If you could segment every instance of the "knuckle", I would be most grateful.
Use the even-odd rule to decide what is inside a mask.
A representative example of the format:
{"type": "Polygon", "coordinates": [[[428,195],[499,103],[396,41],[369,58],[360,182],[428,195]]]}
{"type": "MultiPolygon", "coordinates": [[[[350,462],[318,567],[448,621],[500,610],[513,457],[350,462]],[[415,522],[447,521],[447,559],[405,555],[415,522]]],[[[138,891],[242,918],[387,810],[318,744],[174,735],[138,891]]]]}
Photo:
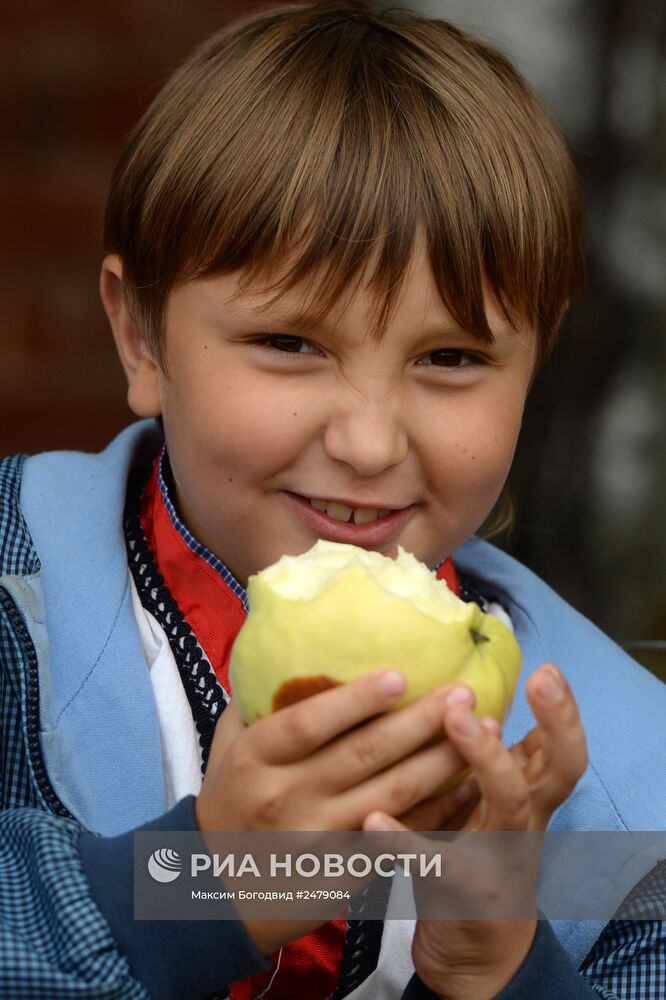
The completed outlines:
{"type": "Polygon", "coordinates": [[[520,825],[529,817],[530,809],[530,794],[528,785],[526,781],[521,779],[506,786],[502,798],[502,810],[507,816],[511,817],[515,824],[520,825]]]}
{"type": "Polygon", "coordinates": [[[588,760],[585,748],[580,748],[576,751],[571,753],[568,757],[563,768],[562,777],[563,781],[569,792],[573,789],[582,776],[586,769],[588,760]]]}
{"type": "Polygon", "coordinates": [[[223,766],[231,774],[243,777],[249,777],[256,767],[256,763],[252,754],[246,743],[241,739],[237,739],[227,750],[223,766]]]}
{"type": "Polygon", "coordinates": [[[525,793],[514,791],[505,796],[503,803],[503,808],[507,815],[513,818],[515,822],[520,824],[529,814],[529,798],[526,792],[525,793]]]}
{"type": "Polygon", "coordinates": [[[392,807],[397,812],[403,812],[416,802],[422,798],[416,781],[406,775],[398,774],[392,778],[389,791],[392,807]]]}
{"type": "Polygon", "coordinates": [[[383,762],[383,753],[382,746],[378,739],[367,734],[357,736],[354,746],[354,749],[357,759],[362,766],[372,772],[378,769],[383,762]]]}
{"type": "Polygon", "coordinates": [[[283,790],[270,790],[259,797],[255,807],[255,812],[257,828],[274,828],[280,825],[282,819],[287,813],[290,797],[289,793],[283,790]]]}
{"type": "MultiPolygon", "coordinates": [[[[307,749],[313,746],[317,743],[317,723],[314,713],[299,710],[295,710],[292,714],[292,718],[289,721],[289,734],[291,743],[296,747],[307,749]]],[[[298,706],[299,709],[304,706],[298,706]]]]}
{"type": "MultiPolygon", "coordinates": [[[[432,733],[443,732],[443,717],[447,707],[447,697],[440,691],[436,691],[429,695],[422,696],[420,701],[424,709],[424,723],[432,733]]],[[[419,701],[414,704],[418,705],[419,701]]]]}
{"type": "Polygon", "coordinates": [[[572,786],[577,782],[587,768],[588,758],[587,743],[581,726],[577,725],[558,754],[552,754],[552,760],[553,766],[562,782],[572,786]]]}

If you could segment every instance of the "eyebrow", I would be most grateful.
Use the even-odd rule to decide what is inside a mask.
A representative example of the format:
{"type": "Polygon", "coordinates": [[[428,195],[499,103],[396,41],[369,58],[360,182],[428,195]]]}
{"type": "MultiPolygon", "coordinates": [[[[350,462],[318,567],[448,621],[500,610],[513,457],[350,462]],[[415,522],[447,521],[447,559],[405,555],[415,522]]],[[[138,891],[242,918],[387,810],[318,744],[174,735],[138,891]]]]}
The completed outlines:
{"type": "MultiPolygon", "coordinates": [[[[448,326],[435,324],[423,330],[413,346],[418,349],[422,346],[440,338],[447,338],[452,337],[492,346],[497,342],[497,335],[491,331],[490,338],[484,337],[454,324],[448,326]]],[[[299,333],[314,332],[320,332],[330,337],[335,336],[335,330],[325,319],[305,313],[294,312],[273,315],[268,325],[279,324],[299,333]]]]}
{"type": "Polygon", "coordinates": [[[425,328],[414,345],[418,348],[440,338],[454,338],[486,345],[494,345],[497,340],[497,336],[491,330],[490,337],[484,337],[474,332],[455,325],[446,326],[442,325],[435,325],[425,328]]]}

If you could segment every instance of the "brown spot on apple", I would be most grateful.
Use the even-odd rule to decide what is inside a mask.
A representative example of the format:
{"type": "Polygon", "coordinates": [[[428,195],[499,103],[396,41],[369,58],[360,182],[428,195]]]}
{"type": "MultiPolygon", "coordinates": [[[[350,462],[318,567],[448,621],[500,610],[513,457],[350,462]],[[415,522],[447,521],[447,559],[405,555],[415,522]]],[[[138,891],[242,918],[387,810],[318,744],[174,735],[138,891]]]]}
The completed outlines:
{"type": "Polygon", "coordinates": [[[317,675],[315,676],[294,678],[282,684],[274,694],[272,705],[274,711],[287,707],[313,695],[337,686],[341,683],[326,675],[317,675]]]}

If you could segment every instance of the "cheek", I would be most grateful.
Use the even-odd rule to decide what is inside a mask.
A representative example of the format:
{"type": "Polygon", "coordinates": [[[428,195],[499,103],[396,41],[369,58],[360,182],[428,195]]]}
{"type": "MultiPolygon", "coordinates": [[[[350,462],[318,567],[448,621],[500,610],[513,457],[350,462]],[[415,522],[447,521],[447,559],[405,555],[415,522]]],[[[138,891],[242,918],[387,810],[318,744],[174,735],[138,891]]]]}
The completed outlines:
{"type": "Polygon", "coordinates": [[[483,462],[494,475],[507,473],[513,458],[521,426],[522,408],[514,407],[501,408],[494,418],[485,422],[479,429],[477,444],[478,450],[483,462]]]}
{"type": "Polygon", "coordinates": [[[235,480],[270,473],[292,458],[299,450],[307,436],[312,419],[312,402],[308,405],[293,392],[278,391],[264,380],[258,386],[253,380],[241,377],[215,381],[206,387],[206,378],[199,379],[197,383],[186,379],[165,389],[163,412],[172,454],[178,449],[181,456],[181,467],[198,465],[202,472],[228,470],[235,480]]]}
{"type": "Polygon", "coordinates": [[[441,421],[442,433],[436,436],[437,443],[431,454],[436,478],[443,495],[464,497],[475,509],[483,507],[488,501],[493,502],[506,479],[514,454],[521,423],[522,407],[517,406],[515,398],[502,401],[507,405],[493,405],[493,401],[478,400],[463,411],[451,414],[450,419],[441,421]]]}

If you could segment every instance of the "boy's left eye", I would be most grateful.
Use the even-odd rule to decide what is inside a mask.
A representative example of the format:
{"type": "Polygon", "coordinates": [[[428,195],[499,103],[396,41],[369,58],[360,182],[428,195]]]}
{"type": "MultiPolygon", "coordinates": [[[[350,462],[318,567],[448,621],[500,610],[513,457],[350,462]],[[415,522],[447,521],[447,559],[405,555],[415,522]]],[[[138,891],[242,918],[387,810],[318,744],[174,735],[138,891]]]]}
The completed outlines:
{"type": "MultiPolygon", "coordinates": [[[[479,359],[460,349],[439,349],[423,357],[429,359],[437,359],[432,362],[432,366],[453,369],[465,368],[478,362],[479,359]]],[[[431,365],[426,365],[426,367],[430,367],[431,365]]]]}
{"type": "Polygon", "coordinates": [[[299,354],[301,345],[306,345],[312,348],[315,347],[310,342],[301,337],[290,335],[269,335],[256,341],[256,344],[270,351],[283,354],[299,354]]]}

